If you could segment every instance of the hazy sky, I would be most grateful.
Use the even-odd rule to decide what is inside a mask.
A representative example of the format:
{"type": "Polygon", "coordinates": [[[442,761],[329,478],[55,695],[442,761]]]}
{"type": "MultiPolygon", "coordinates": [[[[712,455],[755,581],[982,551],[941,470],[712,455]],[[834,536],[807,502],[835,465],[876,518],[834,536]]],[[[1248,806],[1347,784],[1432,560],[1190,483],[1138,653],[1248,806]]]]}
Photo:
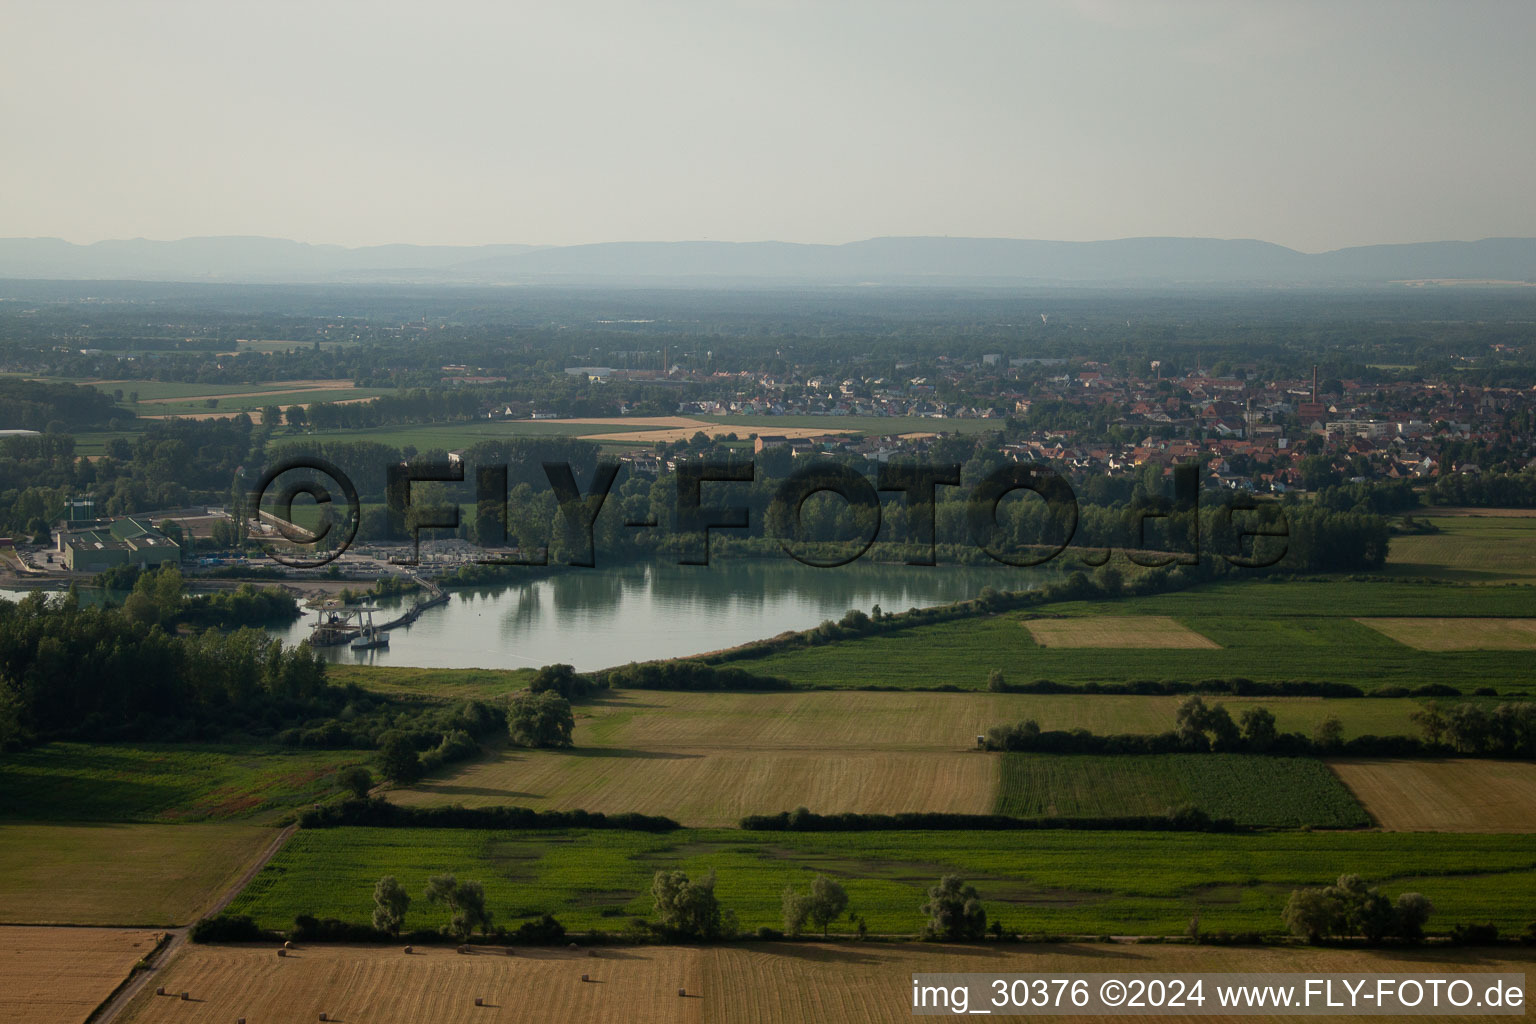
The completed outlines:
{"type": "Polygon", "coordinates": [[[344,244],[718,239],[841,242],[879,235],[977,235],[1081,240],[1163,234],[1262,238],[1309,251],[1378,242],[1536,234],[1536,3],[1460,2],[1045,0],[1038,2],[776,0],[460,2],[18,2],[0,3],[0,236],[52,235],[83,243],[105,238],[256,234],[344,244]]]}

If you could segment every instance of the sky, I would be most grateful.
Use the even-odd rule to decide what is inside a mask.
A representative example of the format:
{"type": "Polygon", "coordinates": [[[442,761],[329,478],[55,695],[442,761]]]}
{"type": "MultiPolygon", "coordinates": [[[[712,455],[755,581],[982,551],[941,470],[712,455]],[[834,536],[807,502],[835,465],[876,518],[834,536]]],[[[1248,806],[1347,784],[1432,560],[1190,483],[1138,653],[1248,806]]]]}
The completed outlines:
{"type": "Polygon", "coordinates": [[[1311,252],[1364,244],[1536,235],[1535,4],[1524,1],[1236,0],[699,0],[424,2],[6,0],[0,6],[0,237],[53,236],[84,244],[110,238],[253,234],[341,245],[535,243],[698,239],[835,243],[895,234],[1084,240],[1155,235],[1259,238],[1311,252]]]}

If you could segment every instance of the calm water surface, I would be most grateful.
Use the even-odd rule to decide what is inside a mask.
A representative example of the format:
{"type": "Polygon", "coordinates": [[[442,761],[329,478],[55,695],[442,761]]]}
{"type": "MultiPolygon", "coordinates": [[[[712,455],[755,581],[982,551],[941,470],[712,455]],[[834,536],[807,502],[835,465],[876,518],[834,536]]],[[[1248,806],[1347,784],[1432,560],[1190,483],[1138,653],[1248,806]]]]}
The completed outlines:
{"type": "MultiPolygon", "coordinates": [[[[453,591],[448,605],[427,610],[411,627],[392,630],[388,650],[353,652],[345,648],[324,648],[325,656],[337,662],[423,667],[514,668],[564,662],[586,671],[625,663],[707,652],[840,618],[848,609],[900,611],[974,597],[982,588],[1027,590],[1041,578],[1024,570],[1006,568],[912,567],[856,563],[835,569],[811,568],[787,561],[723,561],[706,567],[643,565],[614,569],[570,572],[537,581],[482,591],[453,591]]],[[[315,616],[274,633],[292,644],[307,638],[315,616]]],[[[391,618],[405,599],[382,603],[380,618],[391,618]]]]}

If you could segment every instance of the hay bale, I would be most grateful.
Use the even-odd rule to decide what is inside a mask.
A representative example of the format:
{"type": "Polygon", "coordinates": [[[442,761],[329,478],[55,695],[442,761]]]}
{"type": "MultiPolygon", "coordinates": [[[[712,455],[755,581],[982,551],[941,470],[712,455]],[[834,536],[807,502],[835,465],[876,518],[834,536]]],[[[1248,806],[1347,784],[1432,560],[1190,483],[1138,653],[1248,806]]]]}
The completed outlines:
{"type": "Polygon", "coordinates": [[[567,946],[570,951],[576,951],[579,947],[574,941],[567,946]]]}
{"type": "Polygon", "coordinates": [[[404,947],[404,953],[408,955],[413,953],[413,947],[409,945],[404,947]]]}
{"type": "Polygon", "coordinates": [[[686,997],[687,993],[685,988],[680,987],[678,990],[678,997],[686,997]]]}
{"type": "Polygon", "coordinates": [[[283,949],[293,949],[293,944],[291,940],[283,942],[283,949]]]}
{"type": "Polygon", "coordinates": [[[318,1015],[318,1020],[322,1022],[328,1021],[328,1014],[325,1012],[320,1012],[318,1015]]]}
{"type": "Polygon", "coordinates": [[[287,956],[288,949],[284,948],[279,948],[276,952],[278,957],[282,958],[287,956]]]}
{"type": "Polygon", "coordinates": [[[588,974],[581,974],[581,982],[587,982],[590,980],[588,974]]]}
{"type": "Polygon", "coordinates": [[[480,1007],[484,1005],[482,997],[476,997],[474,1000],[474,1004],[476,1007],[480,1007]]]}
{"type": "Polygon", "coordinates": [[[157,988],[155,994],[158,996],[164,996],[167,994],[166,990],[163,985],[157,988]]]}
{"type": "Polygon", "coordinates": [[[182,991],[179,998],[184,1001],[190,1001],[190,993],[187,991],[182,991]]]}
{"type": "Polygon", "coordinates": [[[467,944],[462,944],[457,947],[456,952],[460,954],[469,954],[469,948],[467,944]]]}
{"type": "Polygon", "coordinates": [[[508,956],[516,956],[517,954],[515,948],[509,946],[505,950],[505,954],[508,956]]]}

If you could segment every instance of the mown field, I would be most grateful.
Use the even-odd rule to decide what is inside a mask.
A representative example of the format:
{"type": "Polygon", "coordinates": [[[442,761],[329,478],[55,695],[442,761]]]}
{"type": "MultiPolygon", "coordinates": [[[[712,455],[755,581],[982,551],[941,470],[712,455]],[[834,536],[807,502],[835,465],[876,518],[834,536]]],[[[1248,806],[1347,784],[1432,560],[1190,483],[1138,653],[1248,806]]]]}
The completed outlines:
{"type": "MultiPolygon", "coordinates": [[[[818,871],[839,878],[873,933],[911,934],[920,929],[925,889],[945,873],[959,873],[976,885],[992,917],[1011,930],[1038,933],[1181,934],[1197,909],[1206,930],[1283,931],[1279,913],[1293,887],[1329,883],[1342,873],[1356,872],[1388,892],[1422,891],[1437,907],[1431,931],[1466,921],[1490,921],[1519,933],[1536,915],[1536,853],[1525,835],[1392,834],[1373,832],[1280,832],[1238,835],[1135,832],[939,832],[761,833],[720,830],[684,830],[662,835],[615,831],[507,832],[343,828],[301,831],[234,901],[230,912],[250,914],[265,927],[288,928],[299,913],[366,923],[372,910],[371,890],[380,875],[393,874],[412,893],[420,894],[429,875],[447,871],[484,883],[488,905],[503,925],[551,911],[569,928],[622,930],[627,918],[651,915],[650,879],[658,868],[717,873],[717,895],[746,929],[779,926],[783,887],[807,885],[818,871]]],[[[408,917],[408,926],[434,928],[446,922],[446,913],[418,898],[408,917]]]]}
{"type": "Polygon", "coordinates": [[[1387,565],[1388,571],[1415,576],[1429,576],[1472,583],[1528,582],[1536,578],[1536,517],[1513,515],[1477,514],[1481,512],[1501,512],[1505,510],[1470,510],[1471,514],[1438,514],[1440,510],[1425,510],[1414,517],[1429,520],[1440,532],[1432,534],[1403,534],[1392,537],[1387,565]]]}
{"type": "Polygon", "coordinates": [[[157,932],[115,929],[0,927],[0,964],[4,964],[4,984],[0,986],[0,1021],[33,1024],[81,1024],[125,979],[136,962],[154,949],[159,936],[157,932]]]}
{"type": "Polygon", "coordinates": [[[342,767],[370,763],[369,751],[303,751],[258,747],[55,742],[0,756],[0,819],[31,821],[97,821],[182,822],[271,817],[283,809],[305,806],[340,792],[333,778],[342,767]]]}
{"type": "Polygon", "coordinates": [[[0,923],[145,926],[186,925],[245,870],[278,834],[273,829],[245,824],[159,825],[100,824],[44,825],[0,824],[0,923]]]}
{"type": "Polygon", "coordinates": [[[1507,695],[1536,693],[1536,662],[1494,651],[1424,652],[1412,648],[1354,620],[1358,617],[1525,618],[1536,609],[1536,592],[1524,586],[1490,587],[1424,583],[1349,581],[1342,579],[1272,583],[1253,580],[1216,584],[1182,592],[1115,601],[1060,603],[1039,612],[1071,619],[1121,615],[1168,616],[1221,649],[1080,649],[1039,647],[1024,624],[1030,613],[1018,612],[962,620],[733,661],[737,667],[790,679],[797,684],[836,687],[875,685],[902,687],[950,685],[981,690],[994,667],[1018,683],[1042,678],[1072,685],[1170,679],[1191,682],[1209,678],[1242,677],[1264,681],[1302,680],[1347,682],[1368,690],[1387,685],[1417,686],[1431,681],[1458,687],[1467,692],[1490,685],[1507,695]]]}
{"type": "MultiPolygon", "coordinates": [[[[1088,728],[1103,733],[1171,730],[1180,697],[826,691],[758,694],[622,691],[576,706],[575,749],[563,751],[508,748],[390,794],[403,805],[516,805],[547,809],[660,814],[691,826],[727,826],[747,814],[772,813],[804,805],[817,813],[932,811],[991,813],[998,802],[1001,757],[975,751],[975,737],[992,725],[1032,718],[1048,729],[1088,728]]],[[[1227,775],[1208,766],[1163,773],[1157,786],[1139,794],[1129,781],[1097,809],[1060,810],[1071,815],[1164,813],[1169,807],[1192,802],[1213,814],[1261,824],[1366,824],[1358,809],[1305,817],[1301,804],[1255,802],[1255,810],[1238,812],[1234,800],[1209,807],[1227,775]],[[1195,776],[1211,780],[1207,787],[1190,790],[1195,776]]],[[[1327,715],[1339,715],[1348,734],[1412,731],[1413,700],[1282,698],[1224,700],[1235,716],[1254,705],[1272,709],[1281,728],[1309,733],[1327,715]]],[[[1095,786],[1106,775],[1118,778],[1145,758],[1061,758],[1062,807],[1078,806],[1068,794],[1095,786]]],[[[1320,764],[1308,785],[1343,792],[1320,764]]],[[[1056,814],[1038,809],[1005,813],[1056,814]]],[[[1156,774],[1135,768],[1138,779],[1156,774]]]]}
{"type": "Polygon", "coordinates": [[[1511,651],[1536,649],[1536,618],[1404,618],[1362,618],[1357,621],[1405,645],[1421,651],[1511,651]]]}
{"type": "MultiPolygon", "coordinates": [[[[336,1020],[394,1024],[472,1024],[494,1015],[496,1021],[579,1024],[675,1024],[782,1024],[825,1020],[842,1024],[895,1024],[912,1020],[910,978],[915,972],[1084,974],[1103,971],[1170,975],[1209,972],[1298,974],[1536,972],[1536,951],[1519,949],[1410,951],[1071,944],[958,948],[896,943],[831,943],[811,945],[754,944],[726,947],[645,947],[601,950],[596,959],[562,950],[521,951],[515,959],[486,952],[462,957],[448,948],[430,948],[407,957],[393,947],[311,946],[280,960],[266,948],[193,946],[161,975],[168,989],[192,993],[199,1013],[211,1020],[313,1020],[323,1011],[336,1020]],[[474,1007],[477,996],[491,1008],[474,1007]]],[[[131,1004],[125,1019],[133,1024],[169,1024],[187,1019],[186,1003],[154,995],[151,987],[131,1004]]],[[[1271,1018],[1206,1016],[1201,1020],[1265,1020],[1271,1018]]],[[[1032,1015],[1033,1019],[1083,1020],[1032,1015]]],[[[1373,1019],[1332,1017],[1336,1021],[1373,1019]]]]}
{"type": "Polygon", "coordinates": [[[584,810],[611,813],[635,812],[667,816],[689,826],[729,827],[748,814],[774,813],[801,805],[819,813],[991,812],[996,784],[996,757],[979,753],[865,751],[845,753],[710,750],[640,751],[588,748],[564,754],[508,750],[491,762],[473,765],[441,781],[431,780],[392,797],[400,804],[518,805],[543,810],[584,810]]]}
{"type": "Polygon", "coordinates": [[[1358,801],[1320,759],[1284,758],[1234,754],[1188,754],[1113,756],[1004,753],[995,812],[1023,817],[1104,817],[1128,815],[1158,815],[1187,804],[1200,808],[1213,818],[1229,818],[1241,825],[1294,827],[1303,825],[1346,828],[1368,826],[1372,822],[1358,801]]]}
{"type": "Polygon", "coordinates": [[[1333,769],[1382,827],[1396,831],[1536,833],[1536,764],[1527,762],[1463,759],[1417,761],[1390,759],[1342,759],[1329,762],[1333,769]]]}

